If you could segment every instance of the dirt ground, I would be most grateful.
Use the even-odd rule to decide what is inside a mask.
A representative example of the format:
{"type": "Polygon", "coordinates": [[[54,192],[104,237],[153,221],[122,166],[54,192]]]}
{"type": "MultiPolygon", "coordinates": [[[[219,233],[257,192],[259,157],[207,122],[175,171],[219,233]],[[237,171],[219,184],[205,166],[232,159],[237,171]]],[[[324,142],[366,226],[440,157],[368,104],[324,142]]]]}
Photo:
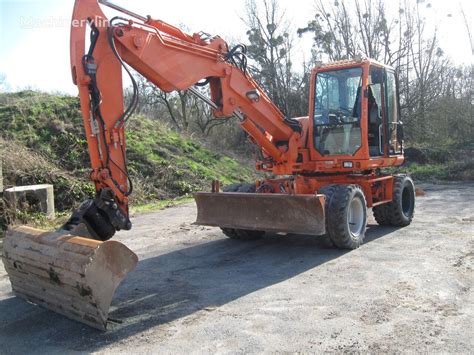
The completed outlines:
{"type": "Polygon", "coordinates": [[[412,225],[402,229],[379,227],[370,218],[366,244],[354,251],[344,251],[327,248],[320,238],[305,236],[283,236],[271,235],[253,243],[226,239],[218,229],[194,226],[195,206],[190,204],[136,217],[133,231],[118,234],[117,238],[140,256],[140,263],[117,290],[110,317],[123,321],[104,334],[13,297],[5,271],[0,266],[0,353],[121,352],[125,353],[290,352],[428,352],[468,353],[474,351],[474,299],[473,295],[474,223],[474,184],[425,185],[426,196],[417,199],[416,216],[412,225]]]}

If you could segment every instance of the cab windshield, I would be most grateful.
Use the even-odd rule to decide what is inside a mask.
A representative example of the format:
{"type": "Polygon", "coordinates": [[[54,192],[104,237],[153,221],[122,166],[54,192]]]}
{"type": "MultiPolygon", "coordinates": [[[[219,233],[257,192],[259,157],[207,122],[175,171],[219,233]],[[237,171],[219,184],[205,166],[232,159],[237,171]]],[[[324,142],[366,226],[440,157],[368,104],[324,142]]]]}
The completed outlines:
{"type": "Polygon", "coordinates": [[[361,130],[360,126],[361,114],[361,106],[362,68],[351,68],[349,69],[321,72],[316,75],[314,120],[315,130],[315,148],[323,155],[343,155],[348,154],[352,155],[361,147],[361,130]]]}

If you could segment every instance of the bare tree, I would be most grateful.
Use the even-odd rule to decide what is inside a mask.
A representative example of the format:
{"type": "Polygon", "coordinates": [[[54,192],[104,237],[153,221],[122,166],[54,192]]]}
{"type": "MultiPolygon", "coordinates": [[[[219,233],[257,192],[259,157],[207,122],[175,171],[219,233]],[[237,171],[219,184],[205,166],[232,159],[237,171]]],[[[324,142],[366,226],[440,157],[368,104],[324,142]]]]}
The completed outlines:
{"type": "MultiPolygon", "coordinates": [[[[359,53],[395,67],[399,73],[403,120],[408,126],[406,132],[409,140],[418,142],[427,140],[448,142],[465,136],[461,126],[466,123],[467,115],[460,108],[466,95],[461,86],[472,85],[472,78],[465,73],[466,69],[455,67],[440,47],[436,27],[430,27],[425,19],[433,9],[431,3],[420,0],[414,2],[407,0],[399,0],[398,13],[387,14],[384,0],[359,0],[353,1],[337,0],[331,3],[321,0],[317,0],[315,6],[316,14],[306,27],[298,29],[297,34],[312,33],[314,41],[314,52],[315,60],[333,60],[350,59],[359,53]],[[456,124],[451,118],[456,114],[456,124]]],[[[463,13],[470,38],[472,43],[470,24],[463,13]]],[[[466,112],[472,112],[472,104],[466,112]]]]}
{"type": "Polygon", "coordinates": [[[252,74],[259,84],[265,88],[270,97],[287,116],[299,116],[307,113],[307,107],[303,108],[301,100],[307,92],[305,72],[297,74],[293,68],[292,51],[294,45],[289,23],[286,18],[286,14],[281,9],[277,0],[263,0],[260,7],[255,0],[246,0],[246,17],[242,19],[248,28],[247,33],[249,43],[248,48],[248,55],[253,61],[252,74]]]}
{"type": "Polygon", "coordinates": [[[464,10],[461,5],[460,10],[461,14],[463,17],[464,23],[466,27],[467,34],[470,41],[471,52],[474,57],[474,39],[472,33],[471,23],[468,19],[466,14],[464,10]]]}
{"type": "MultiPolygon", "coordinates": [[[[473,127],[474,123],[474,67],[474,63],[471,63],[469,74],[469,93],[468,97],[469,107],[469,113],[471,121],[469,130],[472,138],[474,129],[473,127]]],[[[461,7],[460,11],[463,17],[466,29],[470,42],[471,54],[474,58],[474,40],[472,32],[472,22],[468,20],[467,16],[462,7],[461,7]]]]}

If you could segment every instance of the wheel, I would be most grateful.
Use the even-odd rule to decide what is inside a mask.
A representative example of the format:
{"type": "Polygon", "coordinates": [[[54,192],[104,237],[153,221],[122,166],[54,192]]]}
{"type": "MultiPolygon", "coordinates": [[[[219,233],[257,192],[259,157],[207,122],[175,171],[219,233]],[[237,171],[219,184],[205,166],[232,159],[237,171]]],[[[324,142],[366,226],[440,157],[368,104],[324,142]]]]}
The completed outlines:
{"type": "Polygon", "coordinates": [[[241,185],[244,185],[240,183],[235,183],[237,184],[233,184],[225,186],[224,185],[223,192],[237,192],[241,185]]]}
{"type": "Polygon", "coordinates": [[[387,226],[391,225],[390,220],[388,213],[387,203],[382,205],[376,206],[372,208],[373,214],[376,221],[379,225],[383,226],[387,226]]]}
{"type": "MultiPolygon", "coordinates": [[[[265,233],[264,231],[247,230],[239,229],[225,228],[221,228],[223,234],[232,239],[243,240],[253,240],[261,238],[265,233]]],[[[234,192],[253,193],[257,190],[255,184],[250,184],[242,183],[240,184],[234,184],[223,187],[223,192],[234,192]]]]}
{"type": "MultiPolygon", "coordinates": [[[[325,196],[325,211],[328,211],[328,209],[335,191],[339,185],[333,184],[325,186],[318,191],[319,194],[324,194],[325,196]]],[[[320,237],[324,239],[324,243],[326,247],[333,247],[334,245],[328,233],[328,219],[327,217],[325,222],[326,226],[326,234],[320,237]]]]}
{"type": "Polygon", "coordinates": [[[385,204],[389,221],[392,226],[407,226],[413,221],[415,206],[415,189],[414,184],[411,178],[407,176],[395,176],[394,179],[392,202],[385,204]]]}
{"type": "Polygon", "coordinates": [[[339,185],[335,188],[326,211],[327,229],[329,237],[337,247],[347,249],[356,249],[362,244],[365,237],[367,215],[366,200],[363,192],[359,186],[355,185],[339,185]]]}

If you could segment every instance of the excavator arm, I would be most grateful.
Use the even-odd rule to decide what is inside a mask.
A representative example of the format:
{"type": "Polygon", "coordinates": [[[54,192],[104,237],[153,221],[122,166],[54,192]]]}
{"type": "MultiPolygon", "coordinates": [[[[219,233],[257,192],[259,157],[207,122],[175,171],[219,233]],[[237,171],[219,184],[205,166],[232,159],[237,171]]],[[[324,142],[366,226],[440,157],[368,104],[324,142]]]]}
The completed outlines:
{"type": "Polygon", "coordinates": [[[125,125],[138,102],[137,86],[128,65],[165,92],[188,90],[210,105],[215,117],[237,116],[241,127],[262,150],[265,160],[257,163],[257,167],[268,169],[297,159],[297,150],[301,141],[301,127],[297,121],[286,118],[252,78],[248,72],[244,46],[240,45],[230,49],[227,43],[219,37],[210,38],[196,33],[189,35],[162,21],[138,15],[103,0],[76,0],[71,27],[71,65],[73,81],[78,86],[92,169],[91,178],[96,187],[97,197],[84,203],[74,214],[66,226],[71,229],[78,223],[85,223],[94,239],[107,240],[118,230],[131,228],[128,212],[128,197],[132,191],[132,183],[128,175],[125,153],[126,148],[125,125]],[[133,87],[133,97],[128,107],[124,107],[123,96],[122,67],[130,77],[133,87]],[[120,11],[128,16],[109,19],[103,13],[99,3],[120,11]],[[195,86],[203,82],[210,85],[210,98],[204,96],[195,86]],[[86,32],[90,33],[89,43],[86,47],[86,32]]]}

